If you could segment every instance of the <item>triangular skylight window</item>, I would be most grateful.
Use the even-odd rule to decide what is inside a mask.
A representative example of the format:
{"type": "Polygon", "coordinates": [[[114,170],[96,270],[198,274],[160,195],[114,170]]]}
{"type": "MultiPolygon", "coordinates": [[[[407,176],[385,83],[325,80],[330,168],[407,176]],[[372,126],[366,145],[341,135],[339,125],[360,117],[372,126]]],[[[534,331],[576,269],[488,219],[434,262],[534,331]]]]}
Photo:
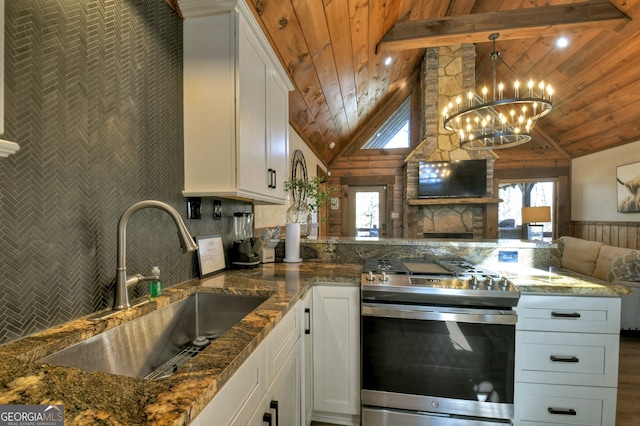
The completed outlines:
{"type": "Polygon", "coordinates": [[[411,98],[410,95],[376,131],[367,141],[362,147],[362,149],[383,149],[406,148],[410,148],[409,130],[411,98]]]}

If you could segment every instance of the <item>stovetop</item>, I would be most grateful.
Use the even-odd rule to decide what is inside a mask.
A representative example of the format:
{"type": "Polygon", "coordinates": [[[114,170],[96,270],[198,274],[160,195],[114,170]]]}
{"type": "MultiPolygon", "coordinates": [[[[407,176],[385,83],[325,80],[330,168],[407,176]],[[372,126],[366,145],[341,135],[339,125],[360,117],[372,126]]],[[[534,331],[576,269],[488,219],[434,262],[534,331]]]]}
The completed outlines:
{"type": "Polygon", "coordinates": [[[364,260],[363,270],[366,274],[370,271],[376,274],[383,272],[388,274],[431,275],[451,275],[455,276],[464,275],[474,275],[483,278],[488,275],[495,276],[499,276],[499,274],[472,264],[463,260],[449,260],[427,261],[418,259],[368,258],[364,260]]]}
{"type": "Polygon", "coordinates": [[[375,273],[379,273],[383,272],[390,273],[396,273],[405,274],[409,273],[408,269],[404,265],[402,261],[398,259],[391,259],[367,258],[364,262],[364,268],[363,266],[365,272],[371,271],[375,273]]]}
{"type": "Polygon", "coordinates": [[[499,274],[476,266],[466,261],[441,261],[433,262],[417,260],[382,259],[366,259],[361,281],[363,298],[411,303],[416,302],[440,303],[502,307],[512,307],[517,304],[520,293],[508,278],[499,274]]]}

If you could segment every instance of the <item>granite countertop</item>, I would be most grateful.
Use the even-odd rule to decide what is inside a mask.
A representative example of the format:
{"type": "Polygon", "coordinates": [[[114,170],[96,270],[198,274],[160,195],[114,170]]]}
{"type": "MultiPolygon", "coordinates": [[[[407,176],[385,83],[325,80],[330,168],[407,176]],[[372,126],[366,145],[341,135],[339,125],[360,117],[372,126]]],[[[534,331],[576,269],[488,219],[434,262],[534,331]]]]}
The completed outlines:
{"type": "Polygon", "coordinates": [[[553,269],[550,271],[532,268],[521,268],[516,272],[505,271],[512,281],[520,290],[522,294],[544,294],[567,295],[598,296],[610,296],[615,297],[620,296],[629,295],[633,292],[629,287],[619,284],[611,283],[596,279],[587,277],[564,270],[553,269]]]}
{"type": "MultiPolygon", "coordinates": [[[[315,282],[359,286],[362,264],[341,264],[306,261],[298,264],[284,263],[267,264],[255,269],[231,270],[200,280],[192,280],[165,290],[156,303],[147,303],[99,321],[91,321],[84,317],[7,344],[0,346],[0,404],[64,404],[66,425],[134,425],[143,424],[166,425],[185,425],[195,418],[283,316],[315,282]],[[45,356],[188,296],[196,292],[213,292],[269,296],[268,300],[166,380],[155,381],[43,364],[37,361],[45,356]]],[[[520,269],[516,272],[505,272],[524,293],[618,296],[631,293],[629,288],[536,269],[520,269]]]]}
{"type": "Polygon", "coordinates": [[[314,283],[320,282],[341,285],[359,285],[362,265],[348,264],[339,265],[314,262],[304,262],[297,264],[269,264],[253,269],[227,271],[203,280],[194,280],[166,289],[156,303],[148,303],[97,322],[81,318],[10,343],[0,346],[0,404],[64,404],[66,425],[186,425],[197,416],[222,386],[285,314],[314,283]],[[36,361],[47,355],[190,295],[196,292],[218,292],[232,294],[253,294],[271,297],[235,326],[215,341],[172,376],[160,381],[155,381],[43,364],[36,361]]]}

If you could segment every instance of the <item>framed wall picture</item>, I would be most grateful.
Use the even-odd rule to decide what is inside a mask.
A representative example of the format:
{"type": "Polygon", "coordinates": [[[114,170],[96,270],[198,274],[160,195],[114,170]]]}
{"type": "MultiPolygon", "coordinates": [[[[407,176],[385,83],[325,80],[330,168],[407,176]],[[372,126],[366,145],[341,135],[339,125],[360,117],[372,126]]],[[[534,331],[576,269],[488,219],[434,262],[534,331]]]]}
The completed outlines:
{"type": "Polygon", "coordinates": [[[226,267],[222,237],[219,235],[212,235],[210,236],[196,236],[196,240],[198,247],[198,257],[200,273],[201,278],[212,274],[218,271],[222,270],[226,267]]]}
{"type": "Polygon", "coordinates": [[[616,176],[617,198],[617,211],[621,213],[635,213],[640,212],[640,162],[637,162],[629,164],[623,165],[617,167],[616,176]]]}

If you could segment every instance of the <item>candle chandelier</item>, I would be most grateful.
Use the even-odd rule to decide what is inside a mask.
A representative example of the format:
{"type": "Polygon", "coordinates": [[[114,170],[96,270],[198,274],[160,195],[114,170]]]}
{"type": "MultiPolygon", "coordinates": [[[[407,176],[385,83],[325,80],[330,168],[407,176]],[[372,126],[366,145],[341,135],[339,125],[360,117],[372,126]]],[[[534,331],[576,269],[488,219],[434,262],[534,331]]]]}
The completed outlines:
{"type": "Polygon", "coordinates": [[[500,34],[494,33],[488,37],[493,43],[493,50],[490,55],[493,68],[493,88],[492,99],[488,101],[488,90],[486,86],[482,88],[481,95],[470,91],[465,97],[459,96],[445,107],[443,113],[444,129],[458,134],[461,148],[474,151],[503,149],[520,145],[531,140],[531,132],[538,119],[548,114],[552,108],[553,88],[542,81],[536,85],[532,79],[522,88],[518,80],[514,81],[513,90],[514,96],[510,98],[505,98],[505,87],[501,81],[496,87],[496,66],[498,61],[504,64],[511,72],[516,74],[504,61],[496,48],[496,41],[500,34]]]}

